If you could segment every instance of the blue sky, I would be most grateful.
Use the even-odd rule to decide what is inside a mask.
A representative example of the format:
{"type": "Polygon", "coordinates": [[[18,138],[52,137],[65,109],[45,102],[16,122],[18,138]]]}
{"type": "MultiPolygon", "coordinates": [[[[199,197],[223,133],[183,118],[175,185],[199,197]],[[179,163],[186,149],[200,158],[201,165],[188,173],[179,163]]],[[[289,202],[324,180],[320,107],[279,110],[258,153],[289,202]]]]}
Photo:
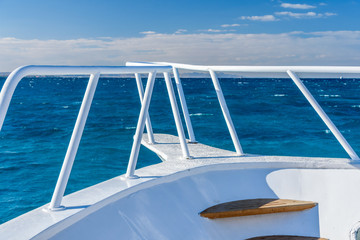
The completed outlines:
{"type": "Polygon", "coordinates": [[[359,65],[360,59],[360,0],[304,1],[252,0],[247,1],[235,0],[228,1],[202,0],[165,1],[159,0],[106,1],[92,0],[0,0],[0,71],[8,71],[20,65],[29,64],[120,65],[128,60],[184,62],[198,64],[265,65],[359,65]]]}

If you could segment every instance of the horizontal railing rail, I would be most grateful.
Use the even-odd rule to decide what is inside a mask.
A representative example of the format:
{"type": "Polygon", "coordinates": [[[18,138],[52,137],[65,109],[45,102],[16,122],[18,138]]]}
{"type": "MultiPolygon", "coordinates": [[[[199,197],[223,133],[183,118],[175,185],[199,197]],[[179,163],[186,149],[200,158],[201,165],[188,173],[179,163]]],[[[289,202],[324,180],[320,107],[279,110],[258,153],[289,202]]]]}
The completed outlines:
{"type": "Polygon", "coordinates": [[[287,71],[290,70],[297,73],[300,78],[345,78],[360,78],[360,67],[356,66],[212,66],[194,65],[177,63],[165,62],[127,62],[126,65],[129,66],[157,66],[161,65],[166,66],[171,66],[177,69],[189,70],[194,71],[203,71],[207,72],[210,70],[217,72],[241,73],[240,77],[249,78],[289,78],[287,71]]]}
{"type": "Polygon", "coordinates": [[[150,143],[154,143],[150,118],[148,112],[155,80],[157,73],[163,73],[177,130],[184,159],[191,158],[188,148],[170,76],[171,71],[174,76],[189,137],[189,143],[196,142],[179,74],[178,69],[209,72],[211,78],[228,128],[237,154],[244,155],[233,123],[217,76],[217,72],[239,72],[242,77],[291,78],[302,93],[348,154],[352,160],[359,160],[358,156],[300,79],[301,78],[360,77],[360,67],[346,67],[284,66],[280,67],[264,66],[202,66],[173,63],[152,63],[128,62],[126,66],[24,66],[16,69],[7,78],[0,92],[0,130],[1,130],[14,92],[18,84],[24,76],[35,75],[89,75],[90,77],[78,115],[71,138],[60,173],[49,207],[50,211],[63,209],[61,204],[81,138],[100,75],[105,74],[133,74],[136,80],[141,103],[141,108],[126,174],[127,179],[136,178],[134,172],[136,167],[142,136],[146,125],[150,143]],[[144,91],[139,74],[148,74],[148,78],[145,91],[144,91]]]}
{"type": "Polygon", "coordinates": [[[171,68],[167,66],[140,66],[127,67],[121,66],[45,66],[29,65],[20,67],[14,70],[8,77],[2,88],[0,96],[0,130],[1,130],[8,107],[13,94],[17,85],[23,77],[31,75],[86,75],[98,73],[105,74],[125,74],[144,73],[148,73],[152,71],[165,72],[171,71],[171,68]]]}
{"type": "MultiPolygon", "coordinates": [[[[0,92],[0,131],[2,127],[11,99],[18,84],[25,76],[34,75],[90,75],[89,81],[85,93],[78,115],[60,173],[56,185],[49,207],[50,210],[60,210],[65,208],[61,206],[62,200],[80,142],[99,78],[101,74],[136,74],[137,81],[141,81],[138,74],[144,73],[149,75],[144,96],[142,93],[142,83],[139,90],[141,105],[141,111],[130,157],[127,175],[130,178],[134,176],[134,171],[136,167],[137,159],[140,147],[140,142],[144,130],[145,120],[151,121],[148,117],[148,110],[155,79],[157,72],[162,73],[167,77],[172,70],[171,66],[135,66],[131,67],[121,66],[117,67],[107,66],[37,66],[27,66],[19,67],[10,74],[6,80],[0,92]]],[[[148,134],[152,135],[152,130],[148,128],[148,134]]],[[[169,97],[171,97],[169,92],[169,97]]]]}
{"type": "MultiPolygon", "coordinates": [[[[200,71],[209,72],[211,78],[218,97],[219,102],[236,151],[239,155],[243,154],[239,140],[228,109],[226,103],[217,75],[217,71],[223,73],[230,72],[235,72],[239,74],[239,77],[254,78],[290,78],[295,84],[319,116],[329,129],[352,160],[360,160],[358,156],[351,146],[328,116],[303,83],[299,78],[340,78],[344,77],[349,78],[360,78],[360,67],[354,66],[206,66],[185,64],[165,62],[127,62],[126,66],[143,66],[164,65],[173,67],[174,76],[178,75],[178,69],[193,71],[200,71]]],[[[189,118],[188,110],[186,105],[181,106],[187,110],[183,112],[185,119],[189,118]]],[[[181,89],[178,88],[180,98],[185,99],[183,91],[181,86],[181,89]]],[[[191,128],[189,132],[193,132],[191,125],[187,125],[187,129],[191,128]]],[[[186,123],[191,123],[189,119],[186,123]]]]}

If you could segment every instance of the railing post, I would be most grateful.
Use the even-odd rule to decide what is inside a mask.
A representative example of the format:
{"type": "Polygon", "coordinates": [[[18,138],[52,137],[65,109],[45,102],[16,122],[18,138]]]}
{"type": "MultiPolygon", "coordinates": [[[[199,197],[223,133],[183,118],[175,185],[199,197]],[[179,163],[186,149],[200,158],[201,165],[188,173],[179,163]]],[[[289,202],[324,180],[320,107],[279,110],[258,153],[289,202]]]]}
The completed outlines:
{"type": "Polygon", "coordinates": [[[294,82],[299,89],[323,121],[333,134],[339,142],[344,149],[348,154],[352,160],[360,160],[358,156],[347,141],[340,132],[321,107],[303,83],[295,73],[290,70],[286,71],[290,77],[294,82]]]}
{"type": "Polygon", "coordinates": [[[184,158],[189,159],[191,158],[189,152],[183,128],[177,103],[175,97],[175,95],[169,73],[165,72],[164,71],[164,76],[168,93],[174,118],[179,138],[182,151],[183,155],[184,158]]]}
{"type": "MultiPolygon", "coordinates": [[[[152,144],[155,142],[153,132],[152,125],[150,120],[150,116],[148,112],[147,111],[146,122],[146,126],[148,137],[149,143],[152,144]]],[[[140,102],[144,101],[143,100],[144,90],[140,75],[139,73],[135,73],[135,77],[137,86],[140,99],[140,102]]]]}
{"type": "Polygon", "coordinates": [[[177,68],[173,67],[173,72],[176,85],[179,96],[180,102],[186,125],[188,134],[189,136],[189,142],[192,143],[196,143],[195,135],[193,129],[187,105],[182,86],[181,80],[179,76],[179,73],[177,68]]]}
{"type": "Polygon", "coordinates": [[[234,145],[236,150],[237,155],[242,155],[244,154],[242,149],[236,132],[230,115],[224,96],[219,82],[216,73],[212,70],[210,68],[209,72],[211,76],[216,92],[220,105],[222,111],[228,128],[234,145]]]}
{"type": "Polygon", "coordinates": [[[80,109],[71,138],[64,161],[62,167],[51,201],[49,207],[49,209],[54,211],[63,209],[64,207],[61,206],[61,202],[64,194],[71,171],[78,148],[83,132],[90,108],[94,95],[100,74],[101,73],[94,73],[96,74],[91,74],[83,100],[80,109]]]}
{"type": "Polygon", "coordinates": [[[146,86],[144,97],[142,101],[140,113],[135,134],[128,165],[127,171],[125,177],[129,179],[133,179],[138,177],[134,174],[136,166],[140,148],[142,138],[145,126],[145,122],[149,107],[150,103],[156,75],[156,71],[149,73],[149,74],[146,86]]]}
{"type": "Polygon", "coordinates": [[[9,105],[15,90],[18,84],[25,75],[26,77],[26,67],[19,67],[10,74],[5,81],[0,93],[0,129],[1,131],[4,121],[5,121],[5,117],[9,107],[9,105]]]}

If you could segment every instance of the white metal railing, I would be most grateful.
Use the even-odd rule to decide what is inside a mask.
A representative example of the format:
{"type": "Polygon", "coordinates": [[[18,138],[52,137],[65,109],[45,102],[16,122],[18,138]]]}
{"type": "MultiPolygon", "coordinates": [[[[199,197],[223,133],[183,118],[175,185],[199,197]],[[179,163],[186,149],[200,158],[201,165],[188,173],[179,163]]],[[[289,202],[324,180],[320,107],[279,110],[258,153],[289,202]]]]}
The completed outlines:
{"type": "Polygon", "coordinates": [[[227,106],[219,81],[216,74],[213,70],[210,69],[209,72],[219,101],[222,112],[230,133],[237,154],[242,155],[243,153],[237,134],[231,118],[230,113],[227,106]]]}
{"type": "MultiPolygon", "coordinates": [[[[64,209],[61,205],[62,200],[71,171],[91,105],[100,75],[101,74],[135,74],[137,82],[141,104],[141,109],[136,132],[129,161],[128,169],[126,175],[129,179],[135,177],[134,173],[145,123],[148,122],[148,133],[150,142],[154,142],[154,138],[152,132],[150,120],[148,116],[148,111],[156,75],[157,72],[164,74],[167,83],[169,96],[176,123],[178,127],[178,132],[181,132],[181,124],[179,112],[176,105],[174,105],[175,100],[173,91],[169,91],[173,88],[168,74],[173,70],[170,66],[148,66],[130,67],[120,66],[122,67],[100,66],[26,66],[18,68],[11,73],[6,80],[0,93],[0,129],[1,131],[7,111],[14,92],[18,84],[23,77],[30,75],[90,75],[89,81],[86,90],[79,112],[66,154],[50,204],[49,209],[54,211],[64,209]],[[142,73],[149,74],[148,81],[146,85],[146,90],[144,95],[140,75],[142,73]]],[[[182,138],[184,138],[183,129],[182,131],[182,138]]],[[[189,155],[187,150],[187,156],[189,155]]]]}
{"type": "MultiPolygon", "coordinates": [[[[226,122],[228,128],[236,151],[241,156],[243,152],[224,97],[217,77],[216,72],[235,72],[240,73],[242,77],[252,78],[256,77],[269,78],[291,78],[296,85],[323,121],[333,134],[352,160],[360,160],[356,153],[315,99],[300,79],[301,78],[324,78],[345,77],[360,78],[360,67],[342,66],[207,66],[184,64],[164,62],[127,62],[126,66],[144,66],[161,65],[172,66],[175,79],[179,77],[178,69],[209,72],[226,122]]],[[[177,82],[180,99],[184,99],[181,102],[183,110],[184,118],[189,120],[184,121],[186,122],[189,135],[194,135],[189,115],[186,104],[183,90],[181,86],[181,82],[178,79],[177,82]]]]}
{"type": "Polygon", "coordinates": [[[128,62],[126,67],[96,66],[26,66],[18,68],[11,73],[5,82],[0,94],[0,131],[3,125],[6,114],[15,89],[23,77],[30,75],[90,75],[89,81],[86,90],[75,125],[55,189],[48,209],[55,210],[63,209],[61,203],[71,171],[97,85],[99,78],[101,74],[135,74],[141,104],[141,108],[127,169],[125,176],[130,179],[136,177],[134,173],[136,166],[143,133],[146,125],[150,143],[155,143],[150,118],[148,112],[155,80],[157,73],[162,73],[164,77],[176,126],[184,159],[191,158],[188,148],[169,72],[173,72],[189,136],[189,142],[196,142],[196,141],[178,71],[180,69],[209,72],[211,78],[214,85],[219,102],[237,154],[242,156],[243,152],[233,123],[216,73],[221,72],[239,72],[244,77],[291,78],[348,154],[352,160],[359,160],[358,156],[317,102],[300,79],[308,77],[360,77],[360,67],[310,67],[285,66],[281,67],[261,66],[201,66],[171,63],[150,63],[128,62]],[[148,74],[148,78],[145,91],[142,84],[140,74],[148,74]]]}

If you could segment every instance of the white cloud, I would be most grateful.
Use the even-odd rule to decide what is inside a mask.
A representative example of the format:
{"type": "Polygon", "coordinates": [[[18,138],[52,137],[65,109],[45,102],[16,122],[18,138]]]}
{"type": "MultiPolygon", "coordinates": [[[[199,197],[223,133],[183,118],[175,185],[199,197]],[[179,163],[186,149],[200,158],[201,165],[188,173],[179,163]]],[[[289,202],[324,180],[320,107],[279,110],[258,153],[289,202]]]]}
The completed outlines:
{"type": "Polygon", "coordinates": [[[314,12],[301,13],[297,13],[291,12],[285,11],[281,12],[277,12],[274,14],[282,16],[288,16],[296,18],[312,17],[316,17],[318,15],[314,12]]]}
{"type": "Polygon", "coordinates": [[[233,27],[238,27],[242,25],[239,24],[224,24],[220,26],[224,28],[233,27]]]}
{"type": "Polygon", "coordinates": [[[187,30],[185,29],[178,29],[175,33],[175,34],[179,34],[187,32],[187,30]]]}
{"type": "Polygon", "coordinates": [[[227,32],[232,30],[228,30],[216,29],[207,29],[205,30],[200,30],[201,32],[216,33],[227,32]]]}
{"type": "Polygon", "coordinates": [[[360,31],[336,31],[334,32],[295,33],[271,34],[202,33],[190,34],[150,34],[140,37],[124,38],[53,40],[27,40],[11,38],[0,38],[0,71],[9,71],[21,65],[34,64],[79,65],[123,65],[125,61],[168,61],[194,64],[221,65],[357,65],[360,61],[360,31]]]}
{"type": "Polygon", "coordinates": [[[281,7],[285,8],[300,9],[312,9],[317,7],[313,5],[303,4],[295,4],[287,3],[283,3],[282,2],[281,7]]]}
{"type": "Polygon", "coordinates": [[[209,29],[205,31],[210,32],[218,33],[223,31],[224,30],[213,29],[209,29]]]}
{"type": "Polygon", "coordinates": [[[330,12],[322,13],[309,12],[303,13],[297,13],[286,11],[282,11],[284,12],[276,12],[275,14],[279,16],[287,16],[295,18],[322,18],[332,16],[338,15],[335,13],[328,13],[330,12]]]}
{"type": "Polygon", "coordinates": [[[240,19],[245,20],[260,21],[277,21],[277,19],[272,15],[265,15],[263,16],[244,16],[240,17],[240,19]]]}
{"type": "Polygon", "coordinates": [[[144,34],[146,35],[149,34],[156,34],[156,32],[154,31],[144,31],[139,33],[144,34]]]}

